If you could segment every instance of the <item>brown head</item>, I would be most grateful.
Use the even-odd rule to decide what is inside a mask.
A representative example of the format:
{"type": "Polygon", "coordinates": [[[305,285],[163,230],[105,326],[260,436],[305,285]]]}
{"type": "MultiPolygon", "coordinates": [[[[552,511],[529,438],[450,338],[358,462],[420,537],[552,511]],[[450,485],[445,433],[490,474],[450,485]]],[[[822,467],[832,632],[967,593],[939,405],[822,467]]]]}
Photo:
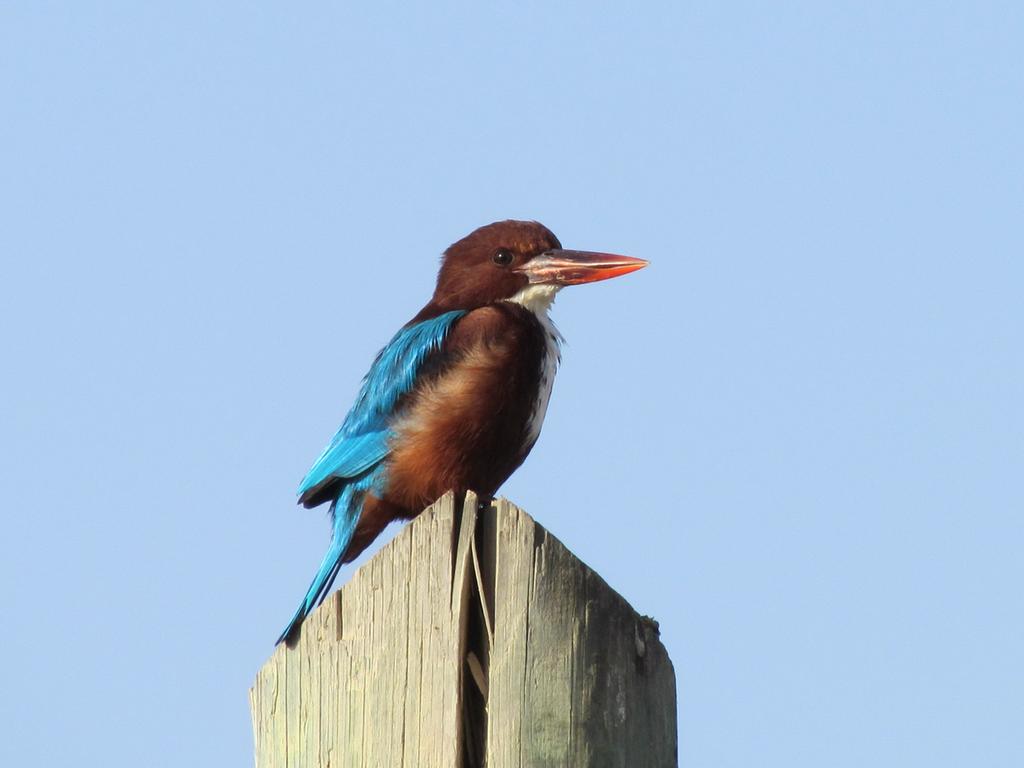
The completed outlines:
{"type": "Polygon", "coordinates": [[[599,281],[634,271],[648,265],[645,260],[605,253],[565,250],[552,232],[539,222],[507,220],[480,227],[445,250],[433,299],[419,316],[457,309],[472,309],[496,302],[512,299],[531,286],[547,286],[552,294],[565,285],[599,281]]]}

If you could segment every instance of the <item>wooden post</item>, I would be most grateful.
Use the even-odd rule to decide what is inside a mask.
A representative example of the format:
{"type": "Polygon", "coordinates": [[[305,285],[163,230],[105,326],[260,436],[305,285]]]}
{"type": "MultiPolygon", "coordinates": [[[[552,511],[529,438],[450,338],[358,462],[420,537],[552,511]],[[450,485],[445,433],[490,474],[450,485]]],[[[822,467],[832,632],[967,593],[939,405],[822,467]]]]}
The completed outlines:
{"type": "Polygon", "coordinates": [[[296,649],[278,648],[259,673],[250,694],[257,768],[346,768],[350,766],[428,768],[659,767],[676,765],[675,675],[653,620],[640,616],[599,577],[521,510],[502,499],[481,510],[471,494],[461,506],[450,493],[420,515],[308,618],[296,649]]]}

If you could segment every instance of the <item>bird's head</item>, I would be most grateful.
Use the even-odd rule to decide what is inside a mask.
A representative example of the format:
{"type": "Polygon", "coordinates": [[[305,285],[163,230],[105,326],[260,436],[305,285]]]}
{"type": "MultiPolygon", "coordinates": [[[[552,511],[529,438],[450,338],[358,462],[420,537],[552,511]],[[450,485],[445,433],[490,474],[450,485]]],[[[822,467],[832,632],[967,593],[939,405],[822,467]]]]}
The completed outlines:
{"type": "Polygon", "coordinates": [[[528,306],[535,304],[546,307],[559,289],[565,286],[598,281],[633,272],[647,265],[646,260],[611,254],[585,251],[565,250],[552,232],[538,222],[507,220],[483,226],[449,247],[444,254],[435,292],[431,304],[438,310],[471,309],[500,301],[513,300],[528,306]]]}

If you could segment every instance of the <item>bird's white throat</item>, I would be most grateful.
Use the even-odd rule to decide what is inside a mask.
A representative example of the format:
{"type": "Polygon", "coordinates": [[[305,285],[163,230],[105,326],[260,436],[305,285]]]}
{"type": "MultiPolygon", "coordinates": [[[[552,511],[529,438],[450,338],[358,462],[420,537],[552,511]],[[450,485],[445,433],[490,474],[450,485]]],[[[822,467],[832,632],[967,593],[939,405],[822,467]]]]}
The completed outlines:
{"type": "Polygon", "coordinates": [[[532,312],[543,322],[561,286],[549,284],[534,284],[525,286],[507,301],[518,304],[532,312]]]}

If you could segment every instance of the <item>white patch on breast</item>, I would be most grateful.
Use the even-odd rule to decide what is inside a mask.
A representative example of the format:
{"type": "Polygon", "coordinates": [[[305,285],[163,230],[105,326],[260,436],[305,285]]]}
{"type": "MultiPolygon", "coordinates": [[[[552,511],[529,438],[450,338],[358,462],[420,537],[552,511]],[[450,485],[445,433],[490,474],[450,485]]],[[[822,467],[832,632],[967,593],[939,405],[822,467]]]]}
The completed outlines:
{"type": "Polygon", "coordinates": [[[536,284],[527,286],[509,299],[510,302],[519,304],[533,313],[543,328],[545,340],[545,351],[542,359],[538,392],[528,421],[525,449],[531,447],[539,437],[552,391],[555,375],[560,359],[560,344],[563,338],[549,317],[549,310],[560,287],[555,285],[536,284]]]}

